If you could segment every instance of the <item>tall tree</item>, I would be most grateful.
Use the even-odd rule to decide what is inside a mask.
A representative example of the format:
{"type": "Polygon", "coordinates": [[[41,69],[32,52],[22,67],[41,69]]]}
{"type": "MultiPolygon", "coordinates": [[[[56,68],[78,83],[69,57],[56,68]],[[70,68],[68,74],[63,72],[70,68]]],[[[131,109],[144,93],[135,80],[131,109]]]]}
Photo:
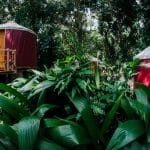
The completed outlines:
{"type": "Polygon", "coordinates": [[[100,34],[104,37],[105,49],[105,56],[109,58],[110,58],[111,61],[115,60],[118,58],[124,61],[126,60],[127,56],[132,51],[132,47],[136,44],[137,32],[137,28],[136,30],[135,24],[137,20],[137,13],[135,5],[137,4],[135,0],[100,0],[98,3],[99,26],[99,30],[100,34]]]}
{"type": "Polygon", "coordinates": [[[0,0],[0,23],[5,22],[8,20],[14,20],[18,23],[32,29],[37,33],[39,49],[38,51],[39,55],[39,65],[43,64],[50,65],[53,60],[57,57],[63,56],[63,54],[65,47],[62,46],[66,44],[67,49],[69,49],[75,53],[80,52],[82,48],[84,51],[96,49],[97,50],[101,50],[104,55],[108,60],[113,61],[118,59],[122,61],[125,61],[131,57],[128,56],[133,56],[133,49],[142,45],[148,45],[150,40],[149,36],[150,32],[149,27],[149,4],[150,4],[149,0],[143,0],[139,1],[135,0],[72,0],[25,0],[26,1],[18,0],[8,0],[4,1],[0,0]],[[85,27],[88,19],[86,16],[86,11],[88,8],[91,12],[95,13],[99,20],[99,30],[95,32],[97,37],[98,33],[100,38],[96,38],[92,41],[89,37],[91,36],[91,31],[87,31],[85,27]],[[143,24],[143,27],[139,26],[140,20],[143,24]],[[89,38],[91,40],[86,40],[89,38]]]}

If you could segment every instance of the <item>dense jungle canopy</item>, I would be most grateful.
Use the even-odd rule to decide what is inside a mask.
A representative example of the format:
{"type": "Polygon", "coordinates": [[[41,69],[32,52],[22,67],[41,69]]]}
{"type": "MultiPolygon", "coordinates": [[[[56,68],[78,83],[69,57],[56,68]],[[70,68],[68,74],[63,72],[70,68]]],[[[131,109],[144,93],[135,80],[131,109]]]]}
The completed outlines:
{"type": "Polygon", "coordinates": [[[68,55],[83,53],[94,53],[100,51],[101,57],[112,63],[118,60],[122,62],[129,60],[140,50],[148,46],[150,42],[150,0],[37,0],[0,0],[0,23],[4,23],[11,20],[15,21],[20,24],[29,28],[36,32],[38,39],[38,45],[39,67],[41,67],[44,65],[50,66],[52,61],[62,57],[67,54],[68,55]]]}

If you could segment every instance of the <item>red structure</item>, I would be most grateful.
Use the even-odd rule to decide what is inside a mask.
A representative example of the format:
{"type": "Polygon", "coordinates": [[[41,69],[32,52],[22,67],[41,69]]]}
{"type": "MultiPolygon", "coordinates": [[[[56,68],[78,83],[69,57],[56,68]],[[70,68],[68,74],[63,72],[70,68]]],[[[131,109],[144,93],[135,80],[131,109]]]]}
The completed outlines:
{"type": "Polygon", "coordinates": [[[137,65],[137,69],[138,73],[136,77],[135,78],[135,82],[139,82],[144,84],[145,85],[150,86],[150,46],[149,46],[140,53],[133,58],[137,58],[141,60],[140,64],[139,65],[138,67],[137,65]]]}
{"type": "Polygon", "coordinates": [[[16,69],[35,68],[37,64],[37,44],[36,35],[33,31],[18,24],[14,22],[7,22],[9,23],[1,24],[0,27],[0,70],[2,70],[6,68],[6,63],[7,65],[8,66],[12,64],[10,63],[14,63],[16,66],[16,69]],[[11,54],[15,55],[13,58],[11,55],[11,54]],[[17,59],[15,60],[10,60],[12,59],[10,58],[17,59]],[[14,61],[15,61],[15,63],[13,62],[14,61]],[[9,55],[8,53],[9,51],[9,55]]]}

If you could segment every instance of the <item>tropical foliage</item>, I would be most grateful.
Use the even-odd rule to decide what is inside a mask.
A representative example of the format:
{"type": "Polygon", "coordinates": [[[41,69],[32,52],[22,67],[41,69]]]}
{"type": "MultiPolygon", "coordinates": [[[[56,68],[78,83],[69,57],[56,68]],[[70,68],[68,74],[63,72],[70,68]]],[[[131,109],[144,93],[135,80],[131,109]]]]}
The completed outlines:
{"type": "MultiPolygon", "coordinates": [[[[89,56],[73,56],[56,62],[53,67],[42,72],[36,70],[32,70],[29,78],[18,78],[8,85],[1,83],[0,86],[1,93],[0,98],[0,103],[1,111],[0,118],[1,122],[0,129],[0,146],[4,149],[18,149],[22,150],[29,149],[29,150],[36,149],[71,149],[69,148],[78,149],[118,149],[127,145],[132,142],[140,142],[136,140],[142,135],[145,135],[149,129],[148,128],[148,117],[147,94],[149,94],[149,89],[141,84],[142,90],[136,90],[137,101],[132,100],[134,97],[127,87],[126,80],[120,80],[117,84],[114,79],[114,83],[107,79],[108,74],[100,74],[101,68],[101,63],[98,58],[94,62],[88,61],[89,56]],[[112,135],[114,130],[115,131],[110,141],[107,134],[112,135]],[[127,140],[123,142],[122,138],[126,137],[127,140]],[[120,121],[118,129],[117,126],[118,122],[120,121]],[[111,88],[111,86],[116,87],[116,89],[111,88]]],[[[135,62],[129,65],[126,69],[134,66],[135,62]]]]}
{"type": "Polygon", "coordinates": [[[37,0],[6,0],[0,2],[0,23],[12,20],[31,29],[37,33],[38,49],[38,70],[29,70],[26,77],[20,77],[7,84],[0,83],[0,150],[63,150],[67,149],[82,150],[116,150],[120,149],[133,150],[150,149],[150,122],[149,118],[150,112],[149,100],[150,94],[150,88],[138,83],[137,82],[138,89],[134,89],[133,78],[137,73],[135,69],[140,60],[136,60],[129,62],[132,58],[141,48],[145,48],[149,43],[149,9],[150,4],[149,0],[86,0],[37,0]]]}

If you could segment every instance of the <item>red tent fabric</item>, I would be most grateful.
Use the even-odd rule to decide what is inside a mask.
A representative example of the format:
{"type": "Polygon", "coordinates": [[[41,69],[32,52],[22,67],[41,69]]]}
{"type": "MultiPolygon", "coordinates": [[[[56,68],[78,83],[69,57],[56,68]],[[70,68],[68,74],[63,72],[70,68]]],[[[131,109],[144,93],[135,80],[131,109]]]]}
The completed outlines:
{"type": "Polygon", "coordinates": [[[137,69],[138,73],[135,78],[134,80],[135,82],[135,88],[137,87],[136,84],[136,82],[142,83],[147,86],[150,86],[150,47],[149,47],[145,49],[140,53],[133,58],[137,58],[141,60],[140,64],[138,65],[136,69],[137,69]]]}
{"type": "Polygon", "coordinates": [[[36,67],[37,63],[36,44],[36,37],[35,35],[30,33],[30,32],[18,30],[6,30],[5,35],[6,40],[5,41],[5,45],[6,49],[8,48],[12,49],[16,49],[16,64],[17,68],[32,68],[36,67]]]}
{"type": "Polygon", "coordinates": [[[147,68],[143,66],[138,66],[137,69],[138,73],[135,78],[135,82],[143,83],[144,85],[149,86],[150,86],[150,68],[147,68]]]}

